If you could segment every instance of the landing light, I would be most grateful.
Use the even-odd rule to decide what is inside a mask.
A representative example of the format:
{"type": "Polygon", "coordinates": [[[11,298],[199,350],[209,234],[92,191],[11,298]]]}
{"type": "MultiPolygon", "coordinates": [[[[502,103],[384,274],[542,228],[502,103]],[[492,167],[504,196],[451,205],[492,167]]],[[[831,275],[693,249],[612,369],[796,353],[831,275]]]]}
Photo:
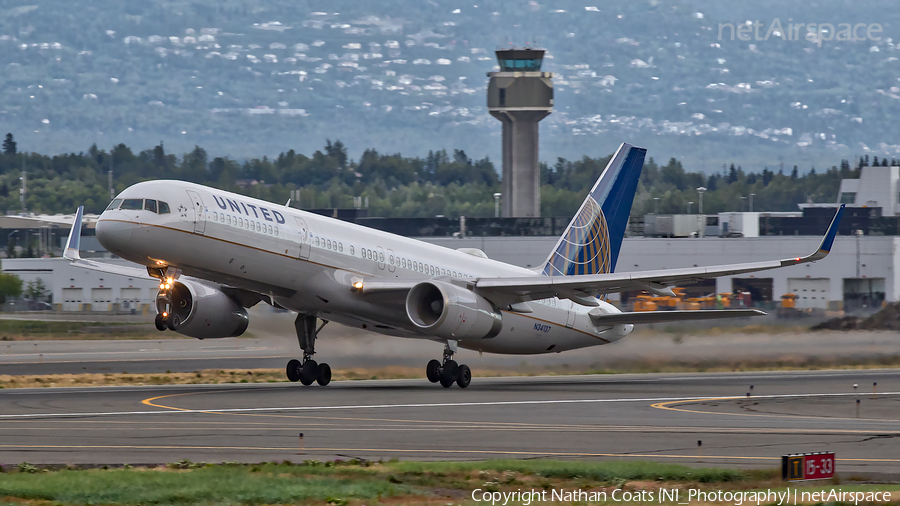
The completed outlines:
{"type": "Polygon", "coordinates": [[[162,315],[164,318],[168,316],[168,313],[167,312],[163,312],[162,315]]]}
{"type": "Polygon", "coordinates": [[[357,281],[352,283],[352,287],[354,291],[358,291],[362,289],[363,287],[363,282],[361,281],[357,281]]]}
{"type": "Polygon", "coordinates": [[[159,286],[160,289],[165,289],[165,284],[163,283],[162,282],[159,286]]]}

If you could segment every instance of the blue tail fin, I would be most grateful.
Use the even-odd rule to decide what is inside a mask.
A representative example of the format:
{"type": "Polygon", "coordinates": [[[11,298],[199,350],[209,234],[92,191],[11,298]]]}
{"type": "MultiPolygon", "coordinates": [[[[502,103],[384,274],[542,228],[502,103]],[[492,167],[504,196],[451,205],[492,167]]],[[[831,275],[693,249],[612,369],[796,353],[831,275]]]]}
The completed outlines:
{"type": "Polygon", "coordinates": [[[544,265],[543,274],[551,276],[559,276],[610,273],[614,271],[626,228],[643,163],[646,149],[623,143],[612,157],[578,212],[570,223],[544,265]]]}

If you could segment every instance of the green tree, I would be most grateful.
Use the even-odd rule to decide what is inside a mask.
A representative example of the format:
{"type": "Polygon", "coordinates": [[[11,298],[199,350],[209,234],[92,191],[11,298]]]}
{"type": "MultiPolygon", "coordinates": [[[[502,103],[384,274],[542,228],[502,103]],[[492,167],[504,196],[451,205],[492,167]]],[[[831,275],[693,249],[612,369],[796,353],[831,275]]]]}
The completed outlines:
{"type": "Polygon", "coordinates": [[[17,151],[17,144],[14,140],[12,133],[7,133],[4,141],[2,146],[4,154],[9,155],[15,155],[17,151]]]}
{"type": "MultiPolygon", "coordinates": [[[[25,294],[31,301],[36,301],[48,295],[48,289],[41,278],[37,278],[36,280],[30,281],[26,284],[25,294]]],[[[21,280],[19,280],[20,286],[21,291],[21,280]]]]}
{"type": "Polygon", "coordinates": [[[22,294],[22,280],[16,275],[4,273],[0,273],[0,303],[6,303],[7,297],[14,298],[22,294]]]}

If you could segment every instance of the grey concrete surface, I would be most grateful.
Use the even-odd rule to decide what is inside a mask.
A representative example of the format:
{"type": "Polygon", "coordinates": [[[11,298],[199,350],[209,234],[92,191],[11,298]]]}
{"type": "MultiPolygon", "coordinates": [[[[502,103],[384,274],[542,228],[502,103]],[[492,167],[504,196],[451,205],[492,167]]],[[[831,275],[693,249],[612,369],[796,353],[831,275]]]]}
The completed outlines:
{"type": "Polygon", "coordinates": [[[297,384],[243,384],[192,386],[67,388],[0,391],[0,463],[161,463],[185,458],[203,462],[292,460],[346,458],[385,459],[467,459],[546,457],[569,459],[645,459],[687,464],[751,468],[778,467],[782,453],[836,451],[838,473],[900,476],[900,371],[894,370],[696,374],[599,375],[577,377],[477,378],[468,389],[445,389],[423,380],[345,381],[322,387],[303,387],[297,384]],[[860,417],[856,418],[856,399],[860,399],[860,417]],[[878,382],[878,395],[872,394],[872,384],[878,382]]]}
{"type": "MultiPolygon", "coordinates": [[[[707,329],[682,329],[678,334],[651,331],[640,327],[635,333],[616,343],[563,353],[532,356],[479,354],[461,349],[457,359],[467,362],[477,374],[478,369],[512,369],[525,374],[550,367],[556,371],[617,368],[626,363],[632,370],[649,371],[672,365],[691,367],[742,366],[772,362],[798,365],[844,363],[900,363],[900,336],[894,332],[742,332],[739,328],[719,334],[707,329]]],[[[0,341],[0,375],[125,372],[132,373],[190,372],[202,369],[281,368],[290,359],[300,355],[291,313],[276,313],[257,307],[251,311],[249,338],[196,340],[192,339],[169,339],[171,332],[158,333],[161,339],[133,340],[0,341]]],[[[338,368],[402,366],[423,367],[431,358],[440,358],[443,345],[432,341],[381,336],[362,330],[331,324],[324,328],[317,342],[317,359],[338,368]]]]}

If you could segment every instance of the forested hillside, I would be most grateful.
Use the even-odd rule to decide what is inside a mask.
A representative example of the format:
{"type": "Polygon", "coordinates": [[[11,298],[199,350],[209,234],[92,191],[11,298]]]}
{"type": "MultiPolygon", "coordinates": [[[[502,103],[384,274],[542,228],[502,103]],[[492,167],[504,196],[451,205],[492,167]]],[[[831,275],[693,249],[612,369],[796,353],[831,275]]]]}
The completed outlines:
{"type": "Polygon", "coordinates": [[[143,2],[115,2],[111,0],[21,0],[0,7],[0,125],[18,135],[22,150],[55,154],[79,150],[95,142],[105,150],[119,144],[150,146],[163,141],[168,148],[182,153],[197,145],[239,159],[296,150],[311,153],[328,139],[342,138],[358,160],[365,145],[424,158],[429,149],[463,149],[475,159],[500,157],[500,124],[486,112],[484,91],[496,47],[535,42],[549,51],[543,69],[555,73],[555,110],[541,125],[541,158],[601,157],[625,140],[648,147],[652,156],[673,156],[708,174],[737,158],[754,171],[784,165],[824,166],[857,153],[892,156],[900,150],[893,114],[900,99],[900,71],[894,41],[900,9],[888,1],[819,0],[813,4],[767,0],[744,2],[642,0],[633,2],[490,0],[484,2],[388,0],[378,2],[293,0],[150,0],[143,2]],[[776,18],[782,23],[879,23],[878,40],[793,40],[771,34],[766,40],[741,41],[720,30],[720,23],[762,22],[762,37],[776,18]]]}
{"type": "MultiPolygon", "coordinates": [[[[0,155],[0,210],[19,213],[19,177],[24,164],[28,179],[26,210],[39,213],[69,213],[83,204],[89,213],[100,213],[109,202],[108,171],[113,168],[115,192],[142,180],[171,178],[195,182],[284,204],[294,190],[300,190],[299,208],[354,207],[354,196],[369,202],[369,216],[398,217],[464,216],[488,217],[494,214],[493,193],[501,191],[496,169],[491,158],[473,159],[463,150],[431,150],[423,157],[365,149],[357,161],[348,156],[349,149],[339,139],[308,155],[290,149],[272,158],[264,156],[240,162],[228,157],[212,155],[199,146],[179,156],[169,152],[164,144],[138,152],[123,143],[108,151],[92,146],[86,152],[50,156],[36,153],[14,153],[14,140],[6,141],[7,151],[0,155]]],[[[797,202],[835,202],[841,177],[859,177],[845,160],[826,170],[790,168],[767,168],[760,172],[745,171],[740,165],[708,174],[686,168],[674,157],[663,165],[649,157],[644,166],[632,212],[635,216],[655,211],[655,196],[661,213],[684,213],[688,201],[698,201],[696,188],[705,186],[704,207],[705,213],[748,210],[741,198],[753,193],[755,211],[797,211],[797,202]]],[[[595,158],[585,156],[575,160],[560,158],[553,164],[542,164],[542,216],[572,216],[608,162],[610,155],[595,158]]]]}

